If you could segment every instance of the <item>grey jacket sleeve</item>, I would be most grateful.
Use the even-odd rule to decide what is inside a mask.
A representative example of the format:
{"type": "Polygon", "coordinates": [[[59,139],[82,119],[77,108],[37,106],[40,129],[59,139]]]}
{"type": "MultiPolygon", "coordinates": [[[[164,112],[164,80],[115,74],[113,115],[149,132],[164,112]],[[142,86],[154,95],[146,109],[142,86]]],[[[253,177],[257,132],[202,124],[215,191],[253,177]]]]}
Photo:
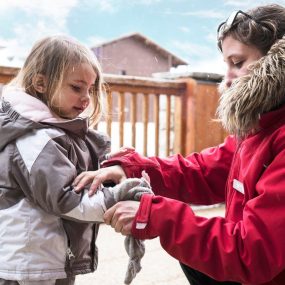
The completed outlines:
{"type": "Polygon", "coordinates": [[[76,219],[83,219],[86,221],[94,220],[98,221],[103,222],[103,215],[106,210],[115,204],[120,201],[130,200],[134,200],[139,201],[143,194],[152,194],[151,188],[148,182],[144,179],[130,178],[117,185],[113,187],[104,188],[100,190],[93,196],[89,197],[87,192],[84,194],[78,206],[77,206],[69,212],[64,215],[76,219]]]}
{"type": "MultiPolygon", "coordinates": [[[[96,222],[101,222],[104,210],[104,202],[101,193],[90,200],[84,192],[78,194],[73,191],[72,183],[77,174],[76,163],[72,162],[69,157],[68,148],[63,147],[63,143],[59,144],[54,139],[64,135],[57,130],[51,129],[43,129],[36,132],[32,135],[24,137],[17,141],[14,159],[14,172],[17,180],[28,199],[46,211],[54,214],[60,216],[68,217],[67,213],[78,207],[78,215],[69,218],[83,221],[96,222]],[[93,214],[87,215],[88,211],[93,214]]],[[[88,151],[83,149],[80,162],[88,166],[88,161],[90,161],[90,155],[88,151]]]]}

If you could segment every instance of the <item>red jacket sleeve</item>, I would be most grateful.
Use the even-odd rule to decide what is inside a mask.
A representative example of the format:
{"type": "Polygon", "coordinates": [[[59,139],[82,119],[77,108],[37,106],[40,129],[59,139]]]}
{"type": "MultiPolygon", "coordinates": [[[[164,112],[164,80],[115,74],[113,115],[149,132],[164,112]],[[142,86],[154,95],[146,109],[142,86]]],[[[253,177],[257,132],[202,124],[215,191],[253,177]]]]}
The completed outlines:
{"type": "Polygon", "coordinates": [[[195,215],[189,205],[175,200],[159,196],[143,195],[140,206],[133,224],[132,233],[137,239],[150,239],[158,236],[162,246],[168,253],[183,263],[202,272],[220,281],[231,280],[245,284],[264,284],[275,278],[283,278],[283,282],[275,284],[284,284],[285,253],[285,228],[284,224],[285,216],[284,206],[285,202],[285,175],[284,171],[285,159],[285,150],[283,150],[274,159],[260,178],[255,187],[258,196],[248,200],[244,206],[242,219],[234,222],[222,217],[206,218],[195,215]]]}
{"type": "Polygon", "coordinates": [[[150,177],[153,190],[155,194],[194,204],[207,205],[223,202],[225,197],[225,186],[236,145],[236,140],[232,137],[228,137],[223,144],[216,147],[206,149],[200,153],[193,153],[185,158],[180,155],[175,155],[167,158],[151,157],[147,158],[135,153],[129,154],[122,157],[113,159],[107,162],[105,166],[117,164],[122,166],[128,177],[141,177],[142,170],[146,171],[150,177]]]}

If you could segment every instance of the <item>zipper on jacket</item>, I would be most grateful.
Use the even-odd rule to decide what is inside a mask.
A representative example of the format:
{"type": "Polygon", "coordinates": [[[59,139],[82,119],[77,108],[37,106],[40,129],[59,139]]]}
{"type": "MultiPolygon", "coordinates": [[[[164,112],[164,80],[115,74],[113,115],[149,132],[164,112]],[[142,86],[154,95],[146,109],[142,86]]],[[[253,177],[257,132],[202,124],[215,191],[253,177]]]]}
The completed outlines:
{"type": "Polygon", "coordinates": [[[75,256],[72,252],[70,247],[68,247],[66,251],[66,253],[68,257],[69,260],[71,260],[71,258],[75,258],[75,256]]]}
{"type": "Polygon", "coordinates": [[[64,220],[61,220],[61,224],[64,232],[65,234],[65,266],[64,264],[65,271],[68,276],[73,273],[72,266],[72,265],[75,260],[75,256],[71,249],[71,241],[67,232],[67,231],[64,226],[63,221],[64,220]]]}
{"type": "Polygon", "coordinates": [[[68,242],[67,247],[66,253],[69,260],[72,260],[70,259],[75,258],[75,256],[72,251],[71,248],[71,243],[69,238],[66,232],[67,240],[67,244],[68,242]]]}
{"type": "MultiPolygon", "coordinates": [[[[70,261],[73,258],[75,258],[75,256],[72,251],[71,248],[71,242],[66,230],[65,230],[62,220],[61,223],[63,230],[64,231],[67,243],[66,254],[66,258],[67,256],[66,260],[70,261]]],[[[69,263],[66,265],[70,266],[70,262],[66,262],[69,263]]]]}
{"type": "Polygon", "coordinates": [[[71,243],[69,237],[66,232],[67,231],[65,231],[67,239],[67,243],[66,256],[66,263],[65,267],[67,272],[71,272],[72,264],[74,260],[71,259],[75,259],[75,255],[73,253],[71,249],[71,243]]]}
{"type": "Polygon", "coordinates": [[[92,226],[92,232],[91,249],[91,270],[94,271],[96,269],[97,265],[96,263],[95,265],[95,261],[94,258],[95,260],[96,251],[96,247],[95,243],[96,239],[96,226],[95,222],[92,226]]]}
{"type": "Polygon", "coordinates": [[[70,241],[68,235],[67,237],[68,241],[68,245],[66,250],[66,254],[65,269],[66,273],[69,274],[72,272],[72,265],[74,261],[75,257],[75,256],[71,250],[70,241]]]}
{"type": "Polygon", "coordinates": [[[94,258],[95,254],[95,234],[96,228],[94,223],[92,226],[92,233],[91,248],[91,269],[94,270],[95,270],[94,258]]]}

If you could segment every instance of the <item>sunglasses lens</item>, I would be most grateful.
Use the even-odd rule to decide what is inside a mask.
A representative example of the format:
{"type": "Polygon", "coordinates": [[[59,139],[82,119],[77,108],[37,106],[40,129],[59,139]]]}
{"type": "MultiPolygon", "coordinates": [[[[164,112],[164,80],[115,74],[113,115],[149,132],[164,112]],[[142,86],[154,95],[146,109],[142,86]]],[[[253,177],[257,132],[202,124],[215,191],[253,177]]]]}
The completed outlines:
{"type": "Polygon", "coordinates": [[[228,28],[229,29],[231,28],[239,12],[240,14],[240,11],[239,11],[236,11],[232,12],[228,19],[227,18],[226,25],[228,28]]]}
{"type": "Polygon", "coordinates": [[[230,30],[235,21],[237,16],[241,11],[235,11],[231,13],[231,14],[226,21],[226,22],[223,23],[219,26],[218,31],[218,41],[222,36],[223,34],[230,30]]]}

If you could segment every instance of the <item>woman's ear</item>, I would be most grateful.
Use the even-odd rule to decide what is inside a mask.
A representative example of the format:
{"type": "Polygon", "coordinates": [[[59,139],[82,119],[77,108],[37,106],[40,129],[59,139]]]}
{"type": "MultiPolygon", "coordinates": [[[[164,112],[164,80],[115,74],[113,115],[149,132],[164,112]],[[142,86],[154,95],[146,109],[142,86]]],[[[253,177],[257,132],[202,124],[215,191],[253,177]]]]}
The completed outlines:
{"type": "Polygon", "coordinates": [[[46,81],[46,77],[42,74],[36,74],[33,79],[32,82],[34,89],[38,92],[42,94],[46,92],[47,86],[46,81]]]}

